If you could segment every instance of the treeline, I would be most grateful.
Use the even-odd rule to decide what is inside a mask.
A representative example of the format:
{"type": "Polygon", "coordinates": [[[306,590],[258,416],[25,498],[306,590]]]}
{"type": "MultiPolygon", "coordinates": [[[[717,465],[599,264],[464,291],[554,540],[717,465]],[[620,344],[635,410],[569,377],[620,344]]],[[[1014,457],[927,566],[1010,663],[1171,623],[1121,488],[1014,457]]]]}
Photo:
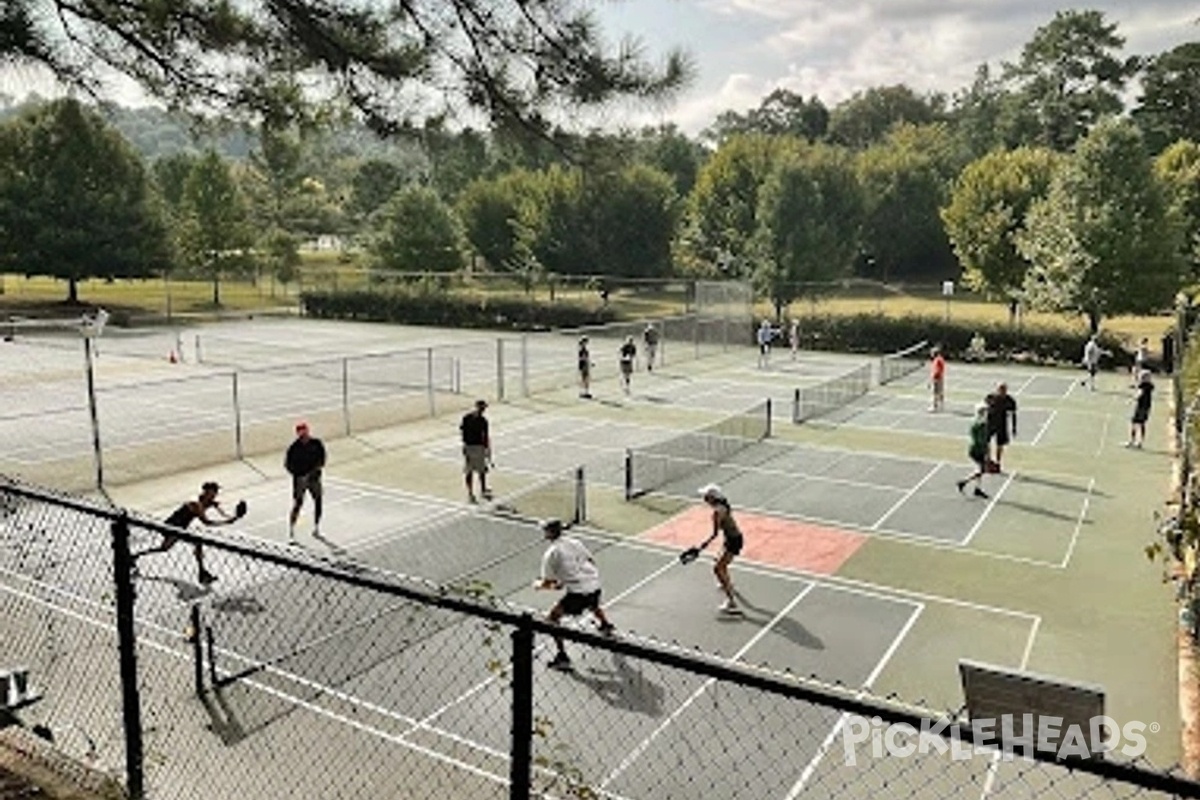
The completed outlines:
{"type": "Polygon", "coordinates": [[[0,131],[0,202],[14,213],[0,217],[3,269],[67,278],[124,277],[183,269],[211,276],[218,303],[220,275],[255,268],[288,282],[298,269],[300,242],[326,233],[341,237],[350,256],[380,270],[439,271],[479,268],[527,275],[564,274],[749,276],[781,309],[806,291],[851,275],[890,281],[962,279],[981,291],[1030,306],[1086,314],[1095,325],[1106,314],[1150,311],[1169,304],[1176,290],[1196,278],[1200,252],[1200,42],[1152,56],[1125,56],[1123,38],[1099,11],[1061,12],[1034,34],[1015,63],[981,67],[973,84],[952,95],[921,95],[902,85],[869,89],[834,107],[779,89],[751,110],[726,112],[695,139],[670,126],[617,133],[526,135],[514,129],[452,131],[439,120],[382,142],[353,125],[279,126],[181,137],[165,113],[59,102],[17,109],[0,131]],[[1142,92],[1130,109],[1121,100],[1135,80],[1142,92]],[[71,183],[88,188],[68,199],[53,199],[71,183]]]}

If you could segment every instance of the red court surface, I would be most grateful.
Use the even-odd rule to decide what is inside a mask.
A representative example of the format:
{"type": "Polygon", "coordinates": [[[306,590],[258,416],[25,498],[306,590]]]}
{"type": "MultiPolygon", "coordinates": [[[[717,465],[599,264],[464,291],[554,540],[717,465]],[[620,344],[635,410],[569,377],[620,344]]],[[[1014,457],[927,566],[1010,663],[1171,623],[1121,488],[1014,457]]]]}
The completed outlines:
{"type": "MultiPolygon", "coordinates": [[[[745,537],[745,544],[739,559],[775,566],[831,575],[836,573],[867,539],[864,535],[826,527],[735,510],[735,518],[745,537]]],[[[704,506],[694,506],[639,536],[643,540],[676,547],[681,550],[702,543],[712,532],[711,510],[704,506]]],[[[715,556],[721,551],[720,535],[705,551],[715,556]]]]}

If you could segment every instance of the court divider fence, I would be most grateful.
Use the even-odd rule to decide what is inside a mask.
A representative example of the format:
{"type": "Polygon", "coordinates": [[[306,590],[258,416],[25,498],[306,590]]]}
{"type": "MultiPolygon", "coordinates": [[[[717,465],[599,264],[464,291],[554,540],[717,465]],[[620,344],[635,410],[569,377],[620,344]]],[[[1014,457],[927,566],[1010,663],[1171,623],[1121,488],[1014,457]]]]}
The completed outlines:
{"type": "MultiPolygon", "coordinates": [[[[10,715],[50,736],[61,753],[111,775],[131,798],[445,798],[641,798],[1026,797],[1200,797],[1200,784],[1119,751],[1067,756],[1038,742],[992,741],[999,728],[875,696],[865,687],[835,685],[652,640],[621,629],[620,605],[609,610],[619,632],[612,638],[583,627],[549,625],[538,612],[504,599],[536,571],[541,545],[535,527],[515,561],[481,560],[471,578],[437,582],[378,567],[352,554],[171,529],[118,508],[4,479],[0,484],[1,669],[19,666],[41,699],[10,715]],[[560,636],[577,667],[573,674],[545,669],[553,636],[560,636]],[[196,545],[219,580],[213,593],[191,584],[196,545]],[[153,556],[133,556],[167,534],[181,545],[153,556]],[[262,667],[227,681],[241,664],[257,662],[262,667]],[[283,646],[290,646],[287,659],[262,659],[283,646]]],[[[416,557],[429,549],[397,540],[393,557],[416,557]]],[[[441,532],[445,549],[461,552],[449,527],[441,532]]],[[[602,535],[575,529],[599,551],[602,535]]]]}
{"type": "Polygon", "coordinates": [[[581,336],[589,338],[592,384],[618,383],[619,346],[632,336],[643,360],[647,354],[643,337],[649,324],[659,332],[655,366],[672,366],[724,353],[751,343],[750,320],[691,314],[585,328],[496,337],[436,346],[393,350],[332,358],[298,357],[294,351],[224,339],[197,337],[195,357],[182,377],[151,380],[106,380],[92,369],[91,356],[96,342],[68,341],[87,356],[88,391],[69,397],[44,398],[40,404],[56,409],[53,422],[25,413],[8,416],[0,411],[0,427],[27,450],[9,455],[20,467],[4,466],[35,482],[72,491],[103,489],[185,470],[284,452],[297,419],[307,419],[316,434],[329,440],[466,410],[477,397],[496,402],[579,385],[578,348],[581,336]]]}

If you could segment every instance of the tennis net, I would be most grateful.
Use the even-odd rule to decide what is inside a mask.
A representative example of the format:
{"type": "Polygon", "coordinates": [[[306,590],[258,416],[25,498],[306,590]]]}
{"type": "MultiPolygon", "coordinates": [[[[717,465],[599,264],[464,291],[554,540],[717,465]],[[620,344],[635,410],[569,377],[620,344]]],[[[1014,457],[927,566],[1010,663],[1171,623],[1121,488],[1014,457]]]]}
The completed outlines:
{"type": "Polygon", "coordinates": [[[771,435],[772,408],[770,399],[728,417],[716,423],[645,447],[627,450],[625,462],[625,496],[628,501],[707,470],[711,467],[728,461],[750,447],[771,435]]]}
{"type": "Polygon", "coordinates": [[[867,394],[871,386],[872,364],[868,362],[861,366],[816,385],[800,388],[795,391],[793,401],[793,422],[798,423],[827,414],[837,409],[847,406],[857,399],[867,394]]]}
{"type": "MultiPolygon", "coordinates": [[[[461,614],[362,588],[328,581],[300,569],[278,571],[240,591],[241,604],[226,613],[218,608],[207,630],[207,666],[211,684],[221,687],[251,678],[320,687],[339,687],[408,649],[426,643],[465,619],[461,614]],[[242,613],[249,597],[260,614],[242,613]]],[[[538,567],[535,552],[546,545],[538,522],[555,517],[570,527],[584,522],[586,489],[582,467],[546,479],[468,511],[448,510],[433,518],[393,530],[330,560],[351,571],[372,570],[423,589],[477,599],[501,598],[525,586],[538,567]]]]}
{"type": "Polygon", "coordinates": [[[882,356],[879,365],[879,384],[883,385],[917,371],[921,369],[924,363],[924,354],[929,346],[929,342],[924,340],[916,344],[902,350],[882,356]]]}

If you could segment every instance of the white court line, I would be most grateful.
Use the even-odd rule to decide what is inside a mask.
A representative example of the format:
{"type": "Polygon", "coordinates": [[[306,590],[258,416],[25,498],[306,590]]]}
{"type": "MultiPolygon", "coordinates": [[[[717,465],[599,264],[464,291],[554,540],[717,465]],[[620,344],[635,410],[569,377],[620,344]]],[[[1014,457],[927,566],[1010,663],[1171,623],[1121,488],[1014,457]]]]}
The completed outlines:
{"type": "MultiPolygon", "coordinates": [[[[424,718],[418,721],[404,735],[409,735],[422,729],[430,727],[430,723],[457,705],[475,695],[498,680],[498,676],[490,676],[451,701],[436,709],[424,718]]],[[[614,597],[605,604],[605,608],[609,608],[655,579],[668,570],[675,566],[675,559],[673,558],[662,566],[614,597]]],[[[535,648],[535,653],[543,647],[539,646],[535,648]]]]}
{"type": "MultiPolygon", "coordinates": [[[[998,774],[1000,760],[1003,753],[1002,749],[997,749],[992,756],[983,783],[980,800],[984,800],[991,792],[998,774]]],[[[1038,616],[1031,628],[1026,647],[1024,651],[1018,668],[1022,671],[1027,669],[1035,639],[1042,619],[1038,616]]]]}
{"type": "Polygon", "coordinates": [[[1028,378],[1013,394],[1019,395],[1039,376],[1035,373],[1028,378]]]}
{"type": "Polygon", "coordinates": [[[1058,409],[1053,409],[1031,442],[1031,446],[1037,446],[1046,431],[1058,413],[1058,409]]]}
{"type": "MultiPolygon", "coordinates": [[[[708,678],[656,728],[630,751],[617,767],[608,774],[599,786],[602,791],[629,768],[646,750],[660,734],[664,731],[703,694],[716,682],[717,678],[708,678]]],[[[792,601],[773,618],[767,625],[762,628],[741,648],[732,656],[732,660],[738,660],[755,644],[769,632],[777,622],[785,616],[810,592],[816,587],[815,583],[810,583],[795,596],[792,601]]]]}
{"type": "MultiPolygon", "coordinates": [[[[917,546],[949,551],[976,558],[984,558],[1052,569],[1060,569],[1059,563],[968,547],[962,542],[883,528],[873,531],[843,520],[831,520],[819,517],[792,513],[746,505],[739,505],[740,509],[748,513],[785,519],[837,528],[846,531],[880,539],[900,541],[917,546]]],[[[654,492],[658,495],[680,499],[694,499],[683,495],[662,492],[654,492]]]]}
{"type": "Polygon", "coordinates": [[[916,492],[932,478],[941,468],[945,462],[937,462],[921,480],[909,490],[885,513],[868,528],[873,531],[878,530],[884,521],[894,513],[905,503],[914,496],[916,492]]]}
{"type": "MultiPolygon", "coordinates": [[[[354,729],[401,746],[481,777],[507,785],[508,778],[491,774],[468,763],[404,740],[399,737],[356,720],[320,707],[310,702],[247,679],[246,684],[318,715],[346,725],[354,729]]],[[[36,604],[41,605],[75,620],[115,635],[116,627],[34,596],[0,584],[0,592],[16,595],[36,604]]],[[[169,646],[139,637],[139,643],[181,661],[191,661],[190,657],[169,646]]],[[[342,696],[353,705],[370,707],[357,698],[342,696]]],[[[329,687],[320,686],[322,690],[336,697],[336,693],[329,687]]],[[[469,740],[460,740],[465,745],[483,749],[469,740]]],[[[387,712],[384,717],[395,717],[394,712],[387,712]]],[[[147,624],[139,620],[138,624],[143,626],[147,624]]],[[[446,732],[452,738],[457,738],[446,732]]]]}
{"type": "Polygon", "coordinates": [[[1018,473],[1015,471],[1008,475],[1006,480],[997,491],[993,494],[983,512],[961,543],[963,547],[967,546],[978,532],[982,525],[996,505],[1004,491],[1008,488],[1016,477],[1018,473]]]}
{"type": "MultiPolygon", "coordinates": [[[[819,747],[817,752],[807,765],[790,791],[786,796],[786,800],[794,800],[803,790],[828,752],[850,716],[848,711],[841,715],[819,747]]],[[[857,695],[856,699],[861,699],[872,685],[889,661],[924,609],[923,605],[913,610],[912,614],[894,639],[862,686],[862,690],[857,695]]]]}
{"type": "Polygon", "coordinates": [[[1099,456],[1103,450],[1107,437],[1112,416],[1111,412],[1105,414],[1103,427],[1094,452],[1094,455],[1099,456]]]}
{"type": "Polygon", "coordinates": [[[1068,565],[1073,553],[1080,534],[1082,525],[1086,517],[1089,507],[1095,484],[1095,480],[1093,477],[1089,483],[1088,487],[1067,551],[1062,560],[1061,567],[1065,569],[1068,565]]]}

